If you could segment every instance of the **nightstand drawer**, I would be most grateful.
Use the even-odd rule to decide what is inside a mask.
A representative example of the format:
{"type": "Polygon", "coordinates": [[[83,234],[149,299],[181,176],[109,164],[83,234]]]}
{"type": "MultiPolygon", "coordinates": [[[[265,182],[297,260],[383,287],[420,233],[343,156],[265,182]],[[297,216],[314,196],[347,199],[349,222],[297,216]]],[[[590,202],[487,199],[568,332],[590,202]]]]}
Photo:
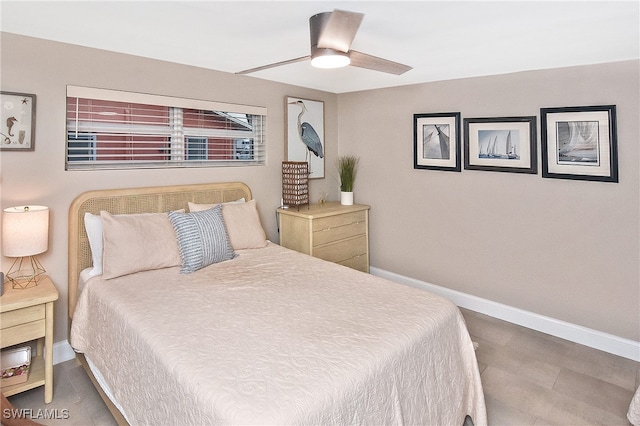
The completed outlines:
{"type": "Polygon", "coordinates": [[[37,305],[12,311],[6,312],[0,314],[0,327],[3,329],[15,326],[15,325],[22,324],[45,318],[45,305],[37,305]]]}
{"type": "Polygon", "coordinates": [[[366,234],[367,230],[366,221],[366,213],[363,211],[316,219],[313,223],[313,245],[317,246],[355,236],[366,234]]]}
{"type": "Polygon", "coordinates": [[[328,261],[340,263],[356,257],[363,255],[366,257],[367,251],[367,244],[366,235],[340,241],[336,243],[314,248],[313,255],[317,257],[328,261]]]}
{"type": "Polygon", "coordinates": [[[45,319],[42,319],[2,329],[0,333],[0,346],[4,348],[5,347],[28,341],[37,339],[45,336],[45,319]]]}

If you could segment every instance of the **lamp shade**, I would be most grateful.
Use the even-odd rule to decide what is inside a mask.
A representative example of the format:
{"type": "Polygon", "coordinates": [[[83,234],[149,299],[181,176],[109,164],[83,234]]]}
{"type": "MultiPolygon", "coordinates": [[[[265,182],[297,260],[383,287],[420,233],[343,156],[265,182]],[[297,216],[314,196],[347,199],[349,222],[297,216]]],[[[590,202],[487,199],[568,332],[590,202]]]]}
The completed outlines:
{"type": "Polygon", "coordinates": [[[288,162],[286,161],[282,163],[282,198],[283,206],[297,206],[309,204],[309,162],[288,162]]]}
{"type": "Polygon", "coordinates": [[[48,248],[49,212],[48,207],[34,205],[32,206],[22,206],[6,208],[3,212],[2,223],[2,254],[7,257],[19,257],[32,256],[45,252],[48,248]]]}

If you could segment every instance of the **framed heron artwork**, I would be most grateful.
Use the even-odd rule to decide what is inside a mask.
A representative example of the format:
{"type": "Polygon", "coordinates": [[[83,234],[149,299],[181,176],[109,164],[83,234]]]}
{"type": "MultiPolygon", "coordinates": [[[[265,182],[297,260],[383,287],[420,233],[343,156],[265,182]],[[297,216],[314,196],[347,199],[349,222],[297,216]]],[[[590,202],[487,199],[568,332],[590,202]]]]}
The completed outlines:
{"type": "Polygon", "coordinates": [[[291,97],[286,97],[287,119],[287,130],[286,157],[287,161],[309,162],[309,179],[324,178],[325,172],[324,162],[325,150],[324,123],[324,102],[291,97]]]}
{"type": "Polygon", "coordinates": [[[0,150],[25,151],[33,151],[35,144],[35,124],[36,102],[36,95],[32,94],[9,92],[2,91],[0,94],[0,150]]]}
{"type": "Polygon", "coordinates": [[[414,169],[427,169],[460,172],[461,168],[460,125],[460,112],[446,113],[414,114],[414,169]]]}
{"type": "Polygon", "coordinates": [[[526,116],[524,117],[510,117],[464,118],[464,133],[465,169],[505,172],[537,174],[536,116],[526,116]]]}

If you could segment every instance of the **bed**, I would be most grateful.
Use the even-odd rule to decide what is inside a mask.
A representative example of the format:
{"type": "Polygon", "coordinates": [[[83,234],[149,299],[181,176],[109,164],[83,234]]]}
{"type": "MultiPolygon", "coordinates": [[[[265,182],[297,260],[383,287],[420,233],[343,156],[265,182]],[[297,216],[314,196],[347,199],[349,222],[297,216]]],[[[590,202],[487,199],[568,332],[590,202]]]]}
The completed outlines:
{"type": "Polygon", "coordinates": [[[191,185],[92,191],[77,196],[69,210],[69,315],[71,322],[70,343],[119,423],[136,425],[169,424],[406,424],[439,425],[486,424],[486,410],[474,349],[458,307],[442,297],[289,250],[266,240],[249,187],[233,182],[191,185]],[[95,234],[86,218],[102,219],[102,257],[96,259],[95,234]],[[223,222],[222,230],[212,228],[223,222]],[[102,270],[95,270],[102,259],[102,270]]]}
{"type": "Polygon", "coordinates": [[[635,426],[640,426],[640,387],[638,387],[633,397],[631,402],[627,413],[627,417],[630,423],[635,426]]]}

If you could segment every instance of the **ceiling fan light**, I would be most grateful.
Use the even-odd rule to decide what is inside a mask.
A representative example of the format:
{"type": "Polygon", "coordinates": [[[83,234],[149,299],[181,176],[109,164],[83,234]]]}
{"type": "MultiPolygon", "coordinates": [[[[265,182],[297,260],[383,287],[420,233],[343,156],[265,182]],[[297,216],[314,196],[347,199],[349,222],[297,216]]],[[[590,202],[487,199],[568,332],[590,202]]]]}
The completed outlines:
{"type": "Polygon", "coordinates": [[[312,66],[319,68],[338,68],[346,66],[350,64],[350,59],[347,53],[336,51],[329,49],[317,49],[311,60],[312,66]]]}

